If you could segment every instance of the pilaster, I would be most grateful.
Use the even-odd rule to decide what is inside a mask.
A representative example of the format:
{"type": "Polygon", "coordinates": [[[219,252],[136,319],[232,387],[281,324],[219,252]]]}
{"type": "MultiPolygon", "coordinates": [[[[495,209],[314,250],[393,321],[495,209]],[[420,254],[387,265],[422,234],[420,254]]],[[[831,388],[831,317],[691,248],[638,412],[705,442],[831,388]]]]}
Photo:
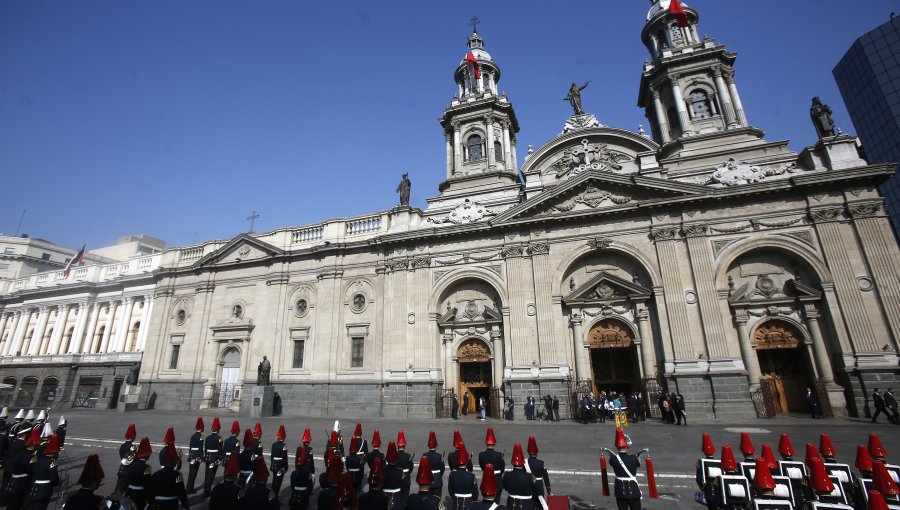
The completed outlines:
{"type": "Polygon", "coordinates": [[[549,265],[549,243],[532,243],[530,247],[532,254],[532,263],[534,278],[534,294],[536,301],[537,326],[538,336],[538,363],[542,365],[547,364],[561,364],[561,358],[556,348],[556,343],[553,338],[552,323],[553,308],[551,302],[553,290],[552,271],[549,265]]]}
{"type": "Polygon", "coordinates": [[[506,261],[509,286],[509,294],[510,330],[506,333],[510,343],[511,365],[521,365],[530,364],[532,360],[529,356],[529,337],[528,332],[530,319],[526,313],[527,302],[531,299],[533,288],[531,277],[530,262],[525,259],[529,256],[525,245],[515,244],[505,246],[502,251],[506,261]]]}
{"type": "Polygon", "coordinates": [[[708,352],[710,358],[725,358],[729,356],[728,347],[721,313],[718,302],[719,297],[714,285],[715,281],[715,269],[713,265],[712,256],[706,236],[708,232],[708,226],[704,224],[684,225],[683,229],[686,237],[690,261],[697,290],[702,324],[708,352]]]}
{"type": "Polygon", "coordinates": [[[679,259],[675,244],[678,227],[672,226],[654,228],[650,234],[655,243],[660,269],[674,355],[675,359],[687,359],[691,360],[695,358],[690,329],[687,317],[688,312],[684,296],[684,287],[679,269],[679,259]]]}

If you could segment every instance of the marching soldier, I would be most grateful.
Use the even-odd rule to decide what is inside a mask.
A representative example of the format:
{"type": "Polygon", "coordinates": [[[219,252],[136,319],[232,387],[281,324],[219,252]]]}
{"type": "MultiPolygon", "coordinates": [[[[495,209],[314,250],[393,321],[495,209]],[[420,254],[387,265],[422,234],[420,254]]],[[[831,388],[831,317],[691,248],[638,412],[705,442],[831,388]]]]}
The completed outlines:
{"type": "Polygon", "coordinates": [[[189,443],[189,453],[188,457],[189,463],[189,472],[187,484],[187,494],[196,494],[195,483],[200,464],[204,460],[203,439],[203,432],[206,428],[202,417],[198,417],[195,426],[195,432],[191,437],[189,443]]]}
{"type": "Polygon", "coordinates": [[[9,428],[9,435],[17,435],[18,431],[22,424],[24,419],[24,410],[20,409],[16,415],[14,416],[14,420],[13,424],[9,428]]]}
{"type": "Polygon", "coordinates": [[[696,466],[696,483],[705,496],[709,492],[707,487],[712,481],[706,479],[705,463],[711,463],[718,464],[718,461],[714,459],[715,452],[716,452],[710,436],[707,432],[702,435],[701,450],[704,455],[704,459],[698,459],[696,466]]]}
{"type": "Polygon", "coordinates": [[[420,460],[416,478],[416,482],[419,487],[419,492],[408,497],[407,510],[445,510],[441,497],[432,493],[432,485],[434,481],[434,475],[431,464],[427,455],[423,455],[420,460]]]}
{"type": "MultiPolygon", "coordinates": [[[[174,431],[173,427],[169,427],[166,432],[165,436],[163,440],[164,445],[158,454],[159,458],[160,465],[164,467],[164,459],[166,452],[166,446],[175,446],[175,438],[174,431]]],[[[179,457],[179,461],[176,469],[180,471],[181,465],[181,460],[179,457]]],[[[176,457],[177,455],[177,449],[176,451],[176,457]]]]}
{"type": "Polygon", "coordinates": [[[329,448],[328,460],[326,462],[325,472],[320,477],[320,484],[321,488],[317,500],[317,508],[322,509],[333,509],[335,498],[337,494],[337,487],[343,472],[343,462],[341,457],[333,454],[334,450],[329,448]]]}
{"type": "Polygon", "coordinates": [[[387,452],[385,456],[386,467],[385,470],[385,478],[383,491],[391,497],[392,503],[391,508],[394,510],[405,510],[406,506],[406,495],[408,492],[410,482],[403,470],[398,464],[398,452],[395,442],[389,442],[387,452]]]}
{"type": "Polygon", "coordinates": [[[857,508],[863,508],[867,507],[868,493],[867,483],[872,483],[874,466],[872,459],[866,446],[861,444],[857,446],[857,452],[855,462],[855,466],[859,472],[859,476],[857,477],[851,492],[852,492],[854,504],[857,508]]]}
{"type": "MultiPolygon", "coordinates": [[[[403,471],[406,477],[409,478],[413,467],[412,455],[411,455],[405,451],[407,444],[404,432],[400,429],[396,444],[398,452],[397,453],[398,459],[397,464],[403,471]]],[[[408,486],[406,494],[408,495],[408,486]]]]}
{"type": "MultiPolygon", "coordinates": [[[[382,487],[384,478],[381,457],[376,457],[373,462],[368,479],[368,491],[360,496],[358,503],[359,510],[389,510],[390,497],[383,492],[382,487]]],[[[307,510],[304,508],[293,508],[292,506],[291,510],[307,510]]]]}
{"type": "Polygon", "coordinates": [[[10,483],[12,472],[12,467],[16,459],[22,452],[26,451],[26,444],[29,430],[19,426],[15,435],[9,434],[9,443],[6,449],[3,460],[4,469],[2,480],[2,486],[0,486],[0,503],[1,505],[6,495],[5,491],[10,483]]]}
{"type": "Polygon", "coordinates": [[[754,496],[752,503],[751,510],[793,510],[793,503],[788,499],[779,498],[775,493],[776,484],[768,465],[768,461],[763,458],[757,458],[755,462],[753,485],[754,496]]]}
{"type": "Polygon", "coordinates": [[[238,507],[238,498],[240,489],[235,482],[240,472],[239,461],[237,455],[232,455],[225,461],[224,474],[224,480],[218,484],[211,490],[209,500],[209,509],[230,509],[238,507]]]}
{"type": "Polygon", "coordinates": [[[314,485],[312,475],[307,466],[309,462],[309,452],[302,446],[298,448],[295,463],[295,469],[292,473],[290,481],[292,490],[289,502],[290,510],[307,510],[309,501],[314,485]]]}
{"type": "Polygon", "coordinates": [[[349,473],[341,473],[338,481],[333,504],[333,508],[337,510],[357,510],[357,492],[354,487],[352,478],[349,473]]]}
{"type": "Polygon", "coordinates": [[[603,449],[609,454],[611,464],[616,476],[614,493],[619,510],[640,510],[642,494],[636,478],[637,470],[641,465],[638,456],[628,453],[629,446],[622,429],[616,428],[616,435],[615,444],[618,454],[606,448],[603,449]]]}
{"type": "Polygon", "coordinates": [[[147,503],[149,494],[148,489],[152,472],[151,467],[146,463],[152,453],[150,443],[148,437],[143,437],[140,442],[133,460],[127,467],[117,486],[117,492],[133,501],[138,510],[144,510],[147,503]]]}
{"type": "Polygon", "coordinates": [[[95,494],[94,493],[100,486],[105,475],[101,465],[98,454],[93,454],[88,457],[79,478],[77,482],[81,487],[78,491],[68,497],[64,506],[66,510],[98,510],[103,503],[103,497],[95,494]]]}
{"type": "Polygon", "coordinates": [[[549,478],[544,461],[539,459],[537,455],[539,451],[534,436],[529,436],[529,440],[527,450],[529,457],[526,461],[526,472],[530,472],[534,478],[537,497],[543,508],[547,508],[546,499],[546,495],[550,495],[552,492],[549,478]]]}
{"type": "Polygon", "coordinates": [[[0,432],[5,432],[7,427],[8,409],[5,405],[0,412],[0,432]]]}
{"type": "Polygon", "coordinates": [[[24,417],[23,426],[27,426],[29,429],[33,427],[34,423],[35,415],[33,410],[29,410],[24,417]]]}
{"type": "MultiPolygon", "coordinates": [[[[447,464],[452,471],[459,468],[458,459],[458,455],[459,445],[464,443],[458,430],[455,429],[453,443],[454,451],[449,454],[447,464]]],[[[468,463],[464,468],[470,472],[474,469],[470,458],[467,455],[468,463]]]]}
{"type": "Polygon", "coordinates": [[[298,446],[295,457],[299,458],[301,453],[301,449],[305,450],[307,455],[308,461],[303,467],[313,476],[315,473],[315,466],[312,451],[310,444],[312,440],[310,430],[307,426],[304,431],[301,441],[302,445],[298,446]]]}
{"type": "Polygon", "coordinates": [[[240,441],[238,437],[241,431],[238,420],[234,420],[230,430],[230,436],[223,441],[222,452],[224,456],[223,462],[227,465],[232,454],[240,454],[240,441]]]}
{"type": "Polygon", "coordinates": [[[253,435],[250,429],[246,429],[243,441],[243,448],[239,455],[240,475],[238,479],[238,486],[243,489],[252,476],[254,462],[257,457],[255,453],[255,443],[253,435]]]}
{"type": "Polygon", "coordinates": [[[190,508],[182,474],[177,469],[180,459],[174,445],[168,444],[161,450],[163,466],[152,475],[149,482],[148,496],[151,502],[151,510],[178,510],[180,501],[182,507],[186,510],[190,508]]]}
{"type": "Polygon", "coordinates": [[[371,443],[372,447],[372,451],[367,454],[366,458],[367,466],[371,469],[373,465],[373,460],[376,458],[380,458],[382,462],[382,465],[384,465],[384,455],[379,449],[381,445],[381,440],[379,431],[376,428],[373,433],[373,437],[371,443]]]}
{"type": "Polygon", "coordinates": [[[210,496],[211,491],[218,467],[224,460],[224,444],[223,440],[219,434],[221,427],[218,417],[215,417],[211,426],[211,434],[204,440],[203,447],[203,457],[205,465],[205,472],[203,490],[204,499],[210,496]]]}
{"type": "Polygon", "coordinates": [[[283,423],[276,434],[276,441],[272,444],[271,451],[271,471],[273,475],[272,490],[277,496],[280,492],[281,484],[287,471],[288,463],[288,451],[284,441],[286,434],[283,423]]]}
{"type": "Polygon", "coordinates": [[[257,457],[263,457],[264,452],[262,444],[261,445],[262,430],[260,422],[256,422],[253,433],[254,445],[254,452],[257,457]]]}
{"type": "Polygon", "coordinates": [[[280,505],[276,494],[266,486],[269,476],[269,472],[264,459],[261,455],[255,458],[253,466],[253,475],[252,480],[245,486],[239,499],[239,503],[243,508],[256,510],[273,509],[277,510],[280,505]]]}
{"type": "Polygon", "coordinates": [[[482,496],[482,501],[473,503],[468,507],[472,510],[506,510],[506,506],[496,503],[497,494],[499,489],[494,470],[492,465],[488,464],[489,469],[484,471],[483,479],[480,487],[480,491],[482,496]]]}
{"type": "Polygon", "coordinates": [[[363,437],[362,427],[360,422],[357,422],[355,428],[353,436],[357,438],[358,442],[359,450],[355,453],[359,454],[360,452],[366,460],[367,459],[369,451],[368,443],[363,437]]]}
{"type": "Polygon", "coordinates": [[[48,417],[47,413],[43,408],[39,413],[35,422],[35,425],[43,429],[44,426],[48,417]]]}
{"type": "MultiPolygon", "coordinates": [[[[461,439],[457,444],[456,459],[457,461],[455,467],[451,467],[451,472],[448,478],[448,492],[451,499],[451,510],[470,510],[473,504],[477,499],[478,487],[475,476],[472,472],[471,462],[464,442],[461,439]]],[[[486,479],[489,470],[493,480],[493,465],[490,465],[490,469],[485,471],[483,477],[486,479]]],[[[494,483],[494,497],[496,494],[496,480],[494,483]]]]}
{"type": "Polygon", "coordinates": [[[504,487],[508,493],[507,504],[507,508],[511,510],[535,510],[535,501],[537,497],[537,491],[532,475],[526,472],[525,468],[526,464],[520,443],[515,443],[511,463],[514,469],[510,472],[504,474],[503,481],[504,487]]]}
{"type": "Polygon", "coordinates": [[[430,492],[439,498],[442,498],[443,478],[445,467],[442,454],[436,453],[436,448],[438,444],[434,431],[430,431],[428,441],[428,451],[424,456],[428,458],[431,469],[433,475],[433,479],[430,492]]]}
{"type": "Polygon", "coordinates": [[[364,476],[363,466],[365,457],[361,452],[358,442],[360,438],[355,435],[351,437],[350,448],[345,460],[346,468],[357,492],[362,491],[362,484],[364,476]]]}
{"type": "Polygon", "coordinates": [[[479,454],[479,464],[483,472],[486,468],[487,463],[493,466],[494,473],[497,477],[498,491],[496,498],[499,502],[503,488],[503,479],[505,468],[505,462],[501,453],[495,450],[496,440],[492,427],[488,427],[485,441],[486,449],[479,454]]]}
{"type": "Polygon", "coordinates": [[[55,489],[60,483],[57,467],[57,458],[59,451],[58,435],[51,435],[48,442],[39,458],[35,462],[33,459],[33,480],[29,506],[29,510],[46,510],[55,489]]]}
{"type": "Polygon", "coordinates": [[[728,445],[722,445],[721,465],[722,475],[714,479],[712,483],[712,497],[707,498],[708,508],[728,510],[736,510],[745,508],[749,501],[750,492],[749,481],[739,475],[739,469],[732,448],[728,445]],[[741,483],[747,484],[742,488],[741,483]]]}
{"type": "Polygon", "coordinates": [[[823,460],[819,456],[810,457],[808,464],[809,470],[809,475],[807,479],[807,484],[811,492],[812,497],[807,503],[809,510],[814,510],[822,508],[852,510],[852,507],[843,504],[842,496],[835,497],[831,495],[835,489],[834,483],[829,477],[825,469],[823,460]]]}
{"type": "Polygon", "coordinates": [[[34,471],[32,461],[33,456],[40,440],[40,431],[36,428],[34,428],[25,443],[25,447],[6,468],[10,474],[9,482],[5,488],[6,494],[6,506],[8,510],[22,510],[29,495],[29,490],[32,486],[32,483],[34,471]]]}
{"type": "Polygon", "coordinates": [[[60,449],[63,450],[65,445],[65,440],[67,428],[67,422],[64,415],[61,415],[59,419],[58,425],[54,433],[58,436],[60,449]]]}

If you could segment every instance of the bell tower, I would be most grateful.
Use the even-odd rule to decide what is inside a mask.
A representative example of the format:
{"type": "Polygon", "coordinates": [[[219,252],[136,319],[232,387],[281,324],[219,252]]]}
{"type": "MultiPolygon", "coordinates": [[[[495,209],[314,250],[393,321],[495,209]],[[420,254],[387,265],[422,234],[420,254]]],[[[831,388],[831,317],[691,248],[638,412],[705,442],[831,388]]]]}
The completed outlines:
{"type": "Polygon", "coordinates": [[[641,37],[652,59],[644,63],[637,105],[645,109],[654,139],[662,145],[678,140],[689,144],[689,138],[719,133],[762,133],[749,126],[734,78],[733,65],[737,54],[728,51],[726,47],[709,38],[700,39],[698,29],[699,15],[696,10],[677,0],[651,0],[652,4],[641,37]]]}
{"type": "Polygon", "coordinates": [[[477,18],[473,18],[473,31],[467,41],[468,49],[453,74],[457,92],[439,120],[444,132],[446,148],[446,178],[440,185],[440,196],[430,199],[426,214],[444,212],[466,200],[476,203],[496,212],[506,209],[517,202],[521,184],[518,177],[516,149],[516,134],[520,129],[511,101],[499,90],[500,68],[485,49],[484,41],[477,31],[477,18]]]}

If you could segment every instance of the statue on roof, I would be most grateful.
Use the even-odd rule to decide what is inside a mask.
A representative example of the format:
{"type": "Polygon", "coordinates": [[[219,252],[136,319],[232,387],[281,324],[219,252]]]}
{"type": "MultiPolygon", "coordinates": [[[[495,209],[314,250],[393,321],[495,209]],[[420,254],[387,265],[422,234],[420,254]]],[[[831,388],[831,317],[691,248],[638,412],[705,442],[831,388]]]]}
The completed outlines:
{"type": "Polygon", "coordinates": [[[411,182],[408,177],[408,173],[403,173],[401,182],[399,184],[396,190],[400,195],[400,206],[409,206],[410,193],[411,189],[411,182]]]}
{"type": "Polygon", "coordinates": [[[581,95],[580,91],[587,87],[590,82],[590,80],[579,87],[574,81],[571,85],[568,93],[564,100],[569,101],[573,109],[575,115],[582,115],[585,113],[582,107],[581,95]]]}
{"type": "Polygon", "coordinates": [[[819,97],[817,96],[812,99],[812,105],[810,109],[810,115],[819,139],[826,137],[831,137],[835,136],[835,125],[832,118],[832,110],[826,105],[821,102],[819,97]]]}

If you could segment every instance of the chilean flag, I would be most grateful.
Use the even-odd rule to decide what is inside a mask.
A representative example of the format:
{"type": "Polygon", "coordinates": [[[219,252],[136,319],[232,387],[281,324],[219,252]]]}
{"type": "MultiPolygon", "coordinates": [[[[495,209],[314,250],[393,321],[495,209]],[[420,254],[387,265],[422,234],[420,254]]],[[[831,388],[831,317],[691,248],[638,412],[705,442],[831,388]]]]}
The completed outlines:
{"type": "Polygon", "coordinates": [[[86,245],[83,245],[77,254],[69,261],[64,269],[63,274],[64,278],[68,278],[71,268],[77,264],[83,263],[85,249],[86,245]]]}
{"type": "Polygon", "coordinates": [[[678,26],[684,28],[689,26],[688,19],[684,10],[681,4],[680,0],[671,0],[668,11],[669,15],[675,18],[677,21],[678,26]]]}
{"type": "Polygon", "coordinates": [[[480,79],[481,76],[478,63],[473,53],[470,50],[466,55],[465,59],[467,66],[469,76],[474,76],[475,79],[480,79]]]}

